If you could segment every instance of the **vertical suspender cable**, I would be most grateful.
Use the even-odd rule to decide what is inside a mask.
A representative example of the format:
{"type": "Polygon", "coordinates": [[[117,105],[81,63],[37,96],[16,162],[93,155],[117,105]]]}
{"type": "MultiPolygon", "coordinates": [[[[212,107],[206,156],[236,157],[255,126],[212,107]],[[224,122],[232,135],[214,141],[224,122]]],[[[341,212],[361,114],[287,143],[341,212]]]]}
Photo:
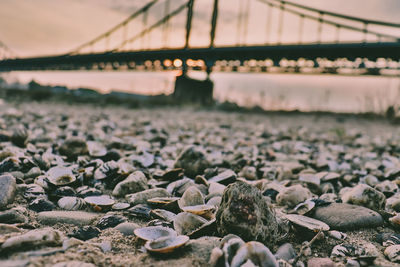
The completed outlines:
{"type": "Polygon", "coordinates": [[[323,12],[319,12],[318,26],[317,39],[317,43],[321,43],[322,32],[323,18],[324,13],[323,12]]]}
{"type": "Polygon", "coordinates": [[[299,16],[299,39],[298,43],[301,44],[303,39],[303,35],[304,21],[304,16],[303,14],[299,16]]]}
{"type": "MultiPolygon", "coordinates": [[[[142,24],[143,31],[145,31],[147,27],[148,14],[148,10],[146,10],[145,12],[144,10],[142,24]]],[[[142,36],[141,41],[141,49],[144,50],[145,43],[144,43],[145,41],[144,36],[142,36]]]]}
{"type": "Polygon", "coordinates": [[[214,47],[214,43],[216,30],[218,14],[218,0],[214,0],[214,3],[212,17],[211,23],[210,40],[210,47],[214,47]]]}
{"type": "MultiPolygon", "coordinates": [[[[163,32],[163,45],[165,49],[168,45],[169,24],[169,20],[168,20],[164,23],[163,32]]],[[[166,0],[165,2],[164,11],[164,18],[168,13],[169,15],[170,4],[170,0],[166,0]]]]}
{"type": "Polygon", "coordinates": [[[185,45],[184,47],[185,49],[189,47],[190,40],[190,36],[192,24],[193,10],[194,0],[189,0],[188,3],[188,10],[187,15],[186,30],[185,45]]]}

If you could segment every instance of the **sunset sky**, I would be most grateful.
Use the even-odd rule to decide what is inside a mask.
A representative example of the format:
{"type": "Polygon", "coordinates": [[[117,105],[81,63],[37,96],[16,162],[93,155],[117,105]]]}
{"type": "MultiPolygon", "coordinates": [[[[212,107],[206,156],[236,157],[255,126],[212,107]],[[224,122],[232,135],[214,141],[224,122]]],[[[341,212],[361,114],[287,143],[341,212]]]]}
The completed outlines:
{"type": "MultiPolygon", "coordinates": [[[[0,40],[4,42],[20,56],[26,56],[64,53],[105,31],[128,16],[149,1],[139,0],[0,0],[0,40]]],[[[319,0],[292,0],[295,2],[323,9],[360,17],[400,23],[400,0],[337,0],[333,1],[319,0]]],[[[220,13],[216,43],[220,45],[233,44],[237,41],[237,34],[236,27],[240,1],[247,0],[220,0],[220,13]]],[[[196,0],[195,5],[194,27],[191,44],[199,46],[208,45],[209,23],[213,0],[196,0]]],[[[255,0],[251,0],[250,14],[247,43],[261,43],[265,41],[267,7],[255,0]]],[[[169,39],[169,46],[180,46],[183,42],[184,31],[183,27],[185,19],[183,15],[171,21],[171,31],[169,39]]],[[[298,17],[286,16],[284,27],[284,41],[297,41],[298,17]]],[[[149,17],[149,25],[162,17],[163,4],[164,1],[160,0],[149,17]]],[[[312,41],[316,34],[316,23],[304,22],[307,29],[305,40],[312,41]]],[[[161,46],[161,31],[155,31],[147,41],[151,47],[161,46]]],[[[129,25],[128,35],[132,36],[142,29],[142,20],[140,18],[129,25]]],[[[273,18],[271,41],[276,33],[278,13],[274,12],[273,18]]],[[[327,40],[332,37],[334,29],[326,27],[323,37],[327,40]]],[[[121,33],[112,37],[111,46],[121,42],[121,33]]],[[[172,0],[171,10],[181,4],[185,0],[172,0]]],[[[130,48],[140,48],[140,42],[130,48]]],[[[344,39],[352,33],[343,33],[344,39]]]]}

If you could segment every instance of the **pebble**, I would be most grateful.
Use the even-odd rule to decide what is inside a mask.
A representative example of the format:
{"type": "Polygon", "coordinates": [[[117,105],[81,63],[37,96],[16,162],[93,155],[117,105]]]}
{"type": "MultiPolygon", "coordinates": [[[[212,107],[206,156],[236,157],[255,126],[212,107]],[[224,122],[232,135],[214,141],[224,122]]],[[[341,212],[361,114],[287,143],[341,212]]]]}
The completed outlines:
{"type": "Polygon", "coordinates": [[[6,174],[0,176],[0,210],[6,208],[8,204],[12,203],[14,199],[16,192],[16,179],[12,176],[8,174],[6,174]]]}
{"type": "Polygon", "coordinates": [[[8,238],[1,246],[1,250],[14,251],[21,249],[24,250],[28,249],[33,246],[36,247],[45,245],[48,246],[58,246],[62,244],[64,237],[62,233],[58,231],[51,228],[45,228],[43,229],[33,230],[26,233],[8,238]]]}
{"type": "Polygon", "coordinates": [[[310,258],[307,262],[307,266],[310,267],[335,267],[335,263],[329,258],[310,258]]]}
{"type": "Polygon", "coordinates": [[[243,182],[238,181],[228,186],[223,195],[221,204],[216,215],[217,230],[219,234],[223,236],[230,233],[235,234],[247,241],[248,240],[258,240],[264,243],[273,244],[282,239],[285,234],[281,229],[272,207],[267,202],[259,190],[256,188],[243,182]]]}
{"type": "Polygon", "coordinates": [[[383,209],[385,206],[386,199],[385,195],[381,192],[365,184],[359,184],[353,188],[345,193],[344,193],[341,200],[345,203],[353,204],[363,206],[376,211],[383,209]]]}
{"type": "Polygon", "coordinates": [[[299,203],[303,202],[309,198],[311,198],[311,192],[306,188],[298,184],[286,188],[279,193],[276,198],[277,204],[283,206],[287,206],[291,208],[295,207],[299,203]]]}
{"type": "Polygon", "coordinates": [[[338,203],[333,203],[327,206],[322,206],[315,209],[314,218],[324,222],[332,228],[340,231],[355,230],[362,228],[372,228],[380,226],[384,223],[381,215],[374,211],[367,208],[355,205],[338,203]]]}
{"type": "Polygon", "coordinates": [[[193,178],[197,175],[201,175],[204,171],[205,169],[209,167],[210,164],[207,159],[205,155],[201,149],[197,147],[193,146],[189,146],[182,151],[176,160],[175,164],[174,165],[175,168],[181,168],[184,170],[184,174],[189,177],[193,178]]]}
{"type": "Polygon", "coordinates": [[[80,261],[75,261],[75,260],[73,261],[66,261],[57,263],[51,266],[54,267],[95,267],[97,266],[91,263],[88,263],[80,261]]]}
{"type": "Polygon", "coordinates": [[[98,214],[81,211],[46,211],[38,213],[38,214],[37,218],[40,223],[47,225],[52,225],[58,223],[63,223],[72,224],[80,226],[82,226],[90,224],[97,218],[98,218],[98,214]]]}

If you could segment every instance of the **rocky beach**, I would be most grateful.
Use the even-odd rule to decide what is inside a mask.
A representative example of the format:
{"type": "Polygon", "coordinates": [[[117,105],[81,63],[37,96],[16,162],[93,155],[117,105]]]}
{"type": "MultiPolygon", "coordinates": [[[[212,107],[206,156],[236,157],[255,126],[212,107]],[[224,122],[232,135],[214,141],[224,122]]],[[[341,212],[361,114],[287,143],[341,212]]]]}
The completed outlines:
{"type": "Polygon", "coordinates": [[[220,266],[234,267],[265,266],[400,266],[400,191],[399,128],[383,119],[348,115],[225,112],[192,107],[167,107],[133,109],[87,103],[73,104],[46,102],[5,102],[0,105],[0,266],[43,266],[66,267],[115,266],[220,266]]]}

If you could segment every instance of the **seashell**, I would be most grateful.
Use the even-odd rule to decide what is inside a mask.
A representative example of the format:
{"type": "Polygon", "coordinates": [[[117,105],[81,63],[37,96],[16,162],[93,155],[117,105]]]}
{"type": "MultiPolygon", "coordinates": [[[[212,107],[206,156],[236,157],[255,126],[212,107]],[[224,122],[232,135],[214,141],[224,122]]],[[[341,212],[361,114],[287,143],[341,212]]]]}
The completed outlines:
{"type": "Polygon", "coordinates": [[[396,215],[390,218],[389,219],[390,224],[395,228],[398,229],[400,229],[400,214],[396,214],[396,215]]]}
{"type": "Polygon", "coordinates": [[[159,178],[166,181],[175,181],[183,178],[183,169],[181,168],[173,168],[175,169],[168,170],[163,173],[159,178]]]}
{"type": "Polygon", "coordinates": [[[76,238],[85,241],[93,238],[98,237],[101,232],[97,227],[91,226],[85,226],[77,228],[76,228],[71,231],[68,235],[68,236],[76,238]]]}
{"type": "Polygon", "coordinates": [[[102,191],[98,189],[92,187],[86,186],[81,186],[76,189],[77,195],[78,196],[82,198],[85,198],[91,196],[98,196],[102,195],[102,191]]]}
{"type": "Polygon", "coordinates": [[[333,172],[320,172],[315,175],[320,179],[321,182],[329,182],[338,180],[340,178],[340,174],[333,172]]]}
{"type": "Polygon", "coordinates": [[[47,177],[43,175],[41,175],[39,176],[34,179],[34,183],[42,187],[42,188],[47,190],[48,188],[48,186],[47,177]]]}
{"type": "Polygon", "coordinates": [[[399,189],[397,184],[393,181],[389,181],[387,180],[375,185],[375,189],[376,189],[381,192],[387,197],[389,197],[395,194],[398,190],[399,189]]]}
{"type": "Polygon", "coordinates": [[[242,246],[237,252],[233,258],[230,267],[238,267],[243,266],[249,259],[255,266],[272,267],[277,267],[279,266],[274,256],[271,252],[266,246],[259,242],[255,241],[251,241],[242,246]]]}
{"type": "Polygon", "coordinates": [[[203,205],[205,204],[203,195],[198,188],[194,186],[191,186],[187,188],[182,196],[178,201],[178,206],[182,209],[187,206],[203,205]]]}
{"type": "Polygon", "coordinates": [[[214,197],[213,197],[207,201],[206,205],[211,205],[217,207],[221,204],[222,198],[221,196],[216,196],[214,197]]]}
{"type": "Polygon", "coordinates": [[[0,173],[10,172],[19,170],[21,163],[19,159],[15,157],[9,157],[0,162],[0,173]]]}
{"type": "Polygon", "coordinates": [[[23,194],[24,198],[29,200],[37,198],[42,197],[46,198],[46,195],[44,189],[40,186],[36,184],[30,184],[26,186],[23,194]]]}
{"type": "Polygon", "coordinates": [[[211,236],[215,234],[216,232],[216,219],[213,219],[202,225],[201,226],[190,233],[187,235],[191,238],[199,238],[203,236],[211,236]]]}
{"type": "Polygon", "coordinates": [[[50,183],[55,186],[62,186],[69,185],[75,182],[76,178],[73,174],[71,169],[66,167],[58,166],[51,168],[47,171],[46,175],[49,183],[50,183]]]}
{"type": "Polygon", "coordinates": [[[63,197],[57,201],[58,205],[61,209],[67,210],[71,210],[74,211],[83,209],[84,208],[86,203],[85,202],[82,198],[67,196],[68,197],[63,197]]]}
{"type": "Polygon", "coordinates": [[[202,217],[191,213],[186,212],[182,212],[177,215],[176,216],[173,222],[174,222],[174,228],[179,235],[187,235],[189,236],[204,225],[204,224],[208,223],[208,221],[202,217]]]}
{"type": "Polygon", "coordinates": [[[285,215],[285,216],[291,223],[304,229],[304,228],[310,230],[314,232],[321,230],[322,231],[327,231],[331,228],[328,225],[321,221],[308,217],[300,215],[294,214],[287,214],[289,215],[285,215]]]}
{"type": "Polygon", "coordinates": [[[188,187],[195,185],[195,184],[192,179],[186,178],[182,178],[184,179],[178,180],[169,184],[166,189],[171,195],[176,196],[182,196],[188,187]]]}
{"type": "Polygon", "coordinates": [[[13,144],[20,147],[24,147],[26,145],[29,134],[27,129],[24,127],[18,127],[18,128],[14,130],[10,140],[13,144]]]}
{"type": "Polygon", "coordinates": [[[327,232],[328,236],[329,236],[335,239],[339,240],[343,240],[347,238],[347,234],[344,233],[339,231],[333,230],[327,232]]]}
{"type": "Polygon", "coordinates": [[[130,204],[125,202],[117,202],[119,203],[114,203],[116,204],[112,205],[112,209],[115,210],[124,210],[129,208],[130,206],[130,204]]]}
{"type": "Polygon", "coordinates": [[[188,212],[193,214],[198,215],[207,219],[210,219],[215,218],[216,207],[212,205],[197,205],[193,206],[186,206],[181,209],[185,212],[188,212]]]}
{"type": "Polygon", "coordinates": [[[138,218],[150,219],[150,217],[151,207],[145,204],[138,204],[128,209],[127,212],[131,215],[138,218]]]}
{"type": "Polygon", "coordinates": [[[121,223],[123,223],[127,221],[127,220],[128,219],[123,216],[115,214],[109,214],[104,216],[98,221],[98,222],[96,226],[97,227],[102,230],[109,228],[114,227],[121,223]]]}
{"type": "Polygon", "coordinates": [[[297,205],[294,209],[295,212],[300,215],[304,215],[311,211],[316,205],[315,202],[309,199],[297,205]]]}
{"type": "Polygon", "coordinates": [[[224,258],[225,266],[230,266],[231,263],[233,258],[236,254],[237,252],[245,243],[242,239],[232,234],[232,238],[226,239],[227,235],[221,242],[221,247],[223,254],[224,258]]]}
{"type": "Polygon", "coordinates": [[[173,229],[173,223],[158,219],[154,219],[154,220],[149,221],[147,225],[145,226],[159,226],[171,228],[173,229]]]}
{"type": "Polygon", "coordinates": [[[88,150],[90,156],[95,157],[102,157],[106,155],[107,154],[107,150],[105,146],[104,147],[101,143],[94,141],[88,141],[86,142],[88,150]]]}
{"type": "Polygon", "coordinates": [[[60,198],[68,196],[75,196],[76,194],[76,192],[72,187],[68,186],[57,187],[54,191],[50,191],[49,194],[49,198],[53,201],[58,201],[60,198]]]}
{"type": "Polygon", "coordinates": [[[331,253],[331,257],[353,257],[358,255],[359,254],[357,248],[351,245],[347,244],[342,244],[340,245],[336,245],[333,249],[331,253]]]}
{"type": "Polygon", "coordinates": [[[90,205],[95,211],[102,211],[107,210],[111,208],[111,206],[115,204],[115,202],[110,196],[106,195],[102,195],[98,196],[91,196],[84,198],[84,201],[90,205]]]}
{"type": "Polygon", "coordinates": [[[213,177],[208,180],[210,182],[221,183],[219,184],[227,185],[231,183],[235,182],[235,181],[237,177],[236,173],[233,171],[228,169],[221,173],[213,177]]]}
{"type": "Polygon", "coordinates": [[[30,202],[28,206],[29,209],[34,211],[37,212],[46,211],[50,211],[56,208],[56,206],[50,201],[42,197],[39,197],[30,202]]]}
{"type": "Polygon", "coordinates": [[[116,177],[120,175],[118,174],[119,168],[119,166],[117,162],[113,161],[110,161],[103,164],[95,170],[94,174],[94,178],[97,180],[109,179],[112,180],[116,177]]]}
{"type": "Polygon", "coordinates": [[[13,236],[7,239],[1,246],[2,251],[8,250],[13,251],[20,249],[25,249],[31,246],[54,245],[62,245],[63,236],[61,232],[50,228],[44,228],[40,229],[32,230],[23,234],[13,236]]]}
{"type": "Polygon", "coordinates": [[[169,222],[173,222],[173,221],[176,216],[176,214],[172,212],[166,210],[160,209],[154,209],[152,210],[151,210],[150,214],[152,218],[159,219],[169,222]]]}
{"type": "Polygon", "coordinates": [[[172,229],[167,227],[157,226],[149,226],[147,227],[139,228],[134,230],[134,234],[139,238],[144,240],[149,241],[155,240],[162,237],[172,237],[177,236],[177,233],[172,229]]]}
{"type": "Polygon", "coordinates": [[[178,202],[177,201],[181,198],[175,197],[155,197],[157,198],[152,198],[147,200],[147,203],[153,207],[158,208],[162,208],[168,210],[177,210],[178,206],[178,202]]]}
{"type": "Polygon", "coordinates": [[[380,242],[385,247],[392,245],[400,245],[400,234],[380,234],[380,238],[379,236],[378,238],[380,242]]]}
{"type": "Polygon", "coordinates": [[[145,246],[146,250],[152,253],[170,253],[179,248],[183,246],[189,241],[189,237],[184,235],[179,235],[181,236],[174,236],[162,237],[158,239],[151,241],[146,242],[145,246]]]}
{"type": "Polygon", "coordinates": [[[210,195],[218,195],[222,196],[224,191],[226,187],[226,186],[223,185],[218,183],[213,182],[209,182],[208,193],[210,195]]]}

